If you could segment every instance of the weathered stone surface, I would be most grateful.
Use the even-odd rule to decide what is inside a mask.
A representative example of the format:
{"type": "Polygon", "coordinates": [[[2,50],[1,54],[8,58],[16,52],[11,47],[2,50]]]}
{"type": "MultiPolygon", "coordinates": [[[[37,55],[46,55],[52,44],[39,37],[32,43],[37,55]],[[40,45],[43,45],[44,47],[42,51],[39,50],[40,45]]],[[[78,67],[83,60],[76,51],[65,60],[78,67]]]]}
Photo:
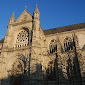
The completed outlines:
{"type": "Polygon", "coordinates": [[[17,20],[14,19],[14,13],[10,19],[11,20],[9,23],[8,27],[7,32],[4,39],[0,41],[0,81],[1,85],[29,85],[56,85],[69,85],[73,83],[75,84],[73,85],[82,85],[81,82],[85,83],[85,51],[84,47],[85,43],[85,23],[78,24],[76,25],[72,25],[64,27],[52,29],[44,31],[40,25],[40,20],[39,18],[40,14],[38,10],[38,8],[35,9],[38,11],[34,12],[34,16],[33,16],[25,9],[22,14],[21,14],[17,20]],[[78,26],[78,30],[77,28],[78,26]]]}

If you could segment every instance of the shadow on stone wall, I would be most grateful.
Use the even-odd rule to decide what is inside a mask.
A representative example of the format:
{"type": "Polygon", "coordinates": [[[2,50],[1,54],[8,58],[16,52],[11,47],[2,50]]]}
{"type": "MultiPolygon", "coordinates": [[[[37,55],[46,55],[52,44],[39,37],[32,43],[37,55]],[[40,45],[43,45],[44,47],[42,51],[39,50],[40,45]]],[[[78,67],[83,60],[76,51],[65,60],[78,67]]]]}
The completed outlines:
{"type": "MultiPolygon", "coordinates": [[[[55,72],[56,74],[55,70],[51,71],[51,73],[47,74],[49,73],[44,74],[42,70],[42,65],[40,64],[36,64],[36,71],[33,73],[29,75],[28,74],[27,72],[23,74],[18,74],[14,76],[12,75],[11,77],[9,74],[8,78],[5,78],[1,80],[0,85],[50,85],[51,82],[52,85],[56,84],[56,77],[55,72]]],[[[63,76],[61,69],[59,69],[59,71],[63,79],[65,80],[65,78],[63,76]]],[[[47,73],[48,68],[46,71],[47,73]]],[[[51,70],[50,68],[49,70],[51,70]]],[[[55,68],[54,67],[54,69],[55,69],[55,68]]]]}
{"type": "MultiPolygon", "coordinates": [[[[53,68],[51,65],[51,67],[46,69],[46,74],[43,73],[42,69],[42,65],[40,64],[36,64],[36,71],[29,75],[28,76],[28,72],[25,71],[23,74],[18,74],[15,76],[12,75],[11,77],[9,74],[8,78],[5,78],[0,81],[0,85],[85,85],[85,83],[81,84],[83,83],[79,83],[82,81],[78,79],[81,79],[80,73],[79,75],[76,75],[76,71],[75,66],[72,67],[71,61],[72,60],[68,59],[67,72],[67,77],[68,77],[67,79],[64,75],[64,71],[63,73],[62,69],[58,68],[56,64],[58,64],[56,62],[56,58],[54,61],[55,62],[53,68]],[[80,78],[77,78],[78,77],[80,78]]],[[[82,79],[85,80],[85,74],[84,72],[82,79]]],[[[79,73],[78,69],[77,68],[77,73],[79,73]]],[[[75,62],[75,59],[74,60],[75,62]]]]}
{"type": "MultiPolygon", "coordinates": [[[[40,64],[36,64],[36,71],[29,75],[29,72],[24,71],[24,73],[22,74],[18,74],[10,76],[9,74],[8,78],[1,79],[0,81],[0,85],[42,85],[43,81],[43,74],[44,76],[42,69],[42,65],[40,64]]],[[[16,73],[17,73],[17,72],[16,71],[16,73]]]]}

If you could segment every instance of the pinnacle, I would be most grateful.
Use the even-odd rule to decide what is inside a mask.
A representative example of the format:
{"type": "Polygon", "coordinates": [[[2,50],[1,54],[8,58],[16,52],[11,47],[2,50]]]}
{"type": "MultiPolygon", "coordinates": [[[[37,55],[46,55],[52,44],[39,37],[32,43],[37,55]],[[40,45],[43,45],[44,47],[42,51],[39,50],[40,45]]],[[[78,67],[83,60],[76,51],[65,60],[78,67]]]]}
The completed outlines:
{"type": "Polygon", "coordinates": [[[14,11],[9,21],[9,24],[13,24],[15,20],[14,12],[15,13],[14,11]]]}
{"type": "Polygon", "coordinates": [[[14,17],[15,12],[13,11],[12,17],[14,17]]]}
{"type": "Polygon", "coordinates": [[[14,11],[10,19],[14,18],[14,16],[15,12],[14,11]]]}
{"type": "Polygon", "coordinates": [[[37,6],[36,4],[36,8],[34,12],[35,13],[39,13],[39,11],[37,6]]]}

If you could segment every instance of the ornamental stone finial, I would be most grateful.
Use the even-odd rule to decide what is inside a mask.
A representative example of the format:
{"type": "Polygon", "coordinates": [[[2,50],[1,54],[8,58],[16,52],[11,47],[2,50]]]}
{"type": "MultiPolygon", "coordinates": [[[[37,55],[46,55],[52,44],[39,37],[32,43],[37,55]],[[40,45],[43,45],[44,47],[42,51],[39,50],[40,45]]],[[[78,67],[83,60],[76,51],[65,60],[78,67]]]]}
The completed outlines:
{"type": "Polygon", "coordinates": [[[25,6],[25,10],[27,10],[27,6],[25,6]]]}

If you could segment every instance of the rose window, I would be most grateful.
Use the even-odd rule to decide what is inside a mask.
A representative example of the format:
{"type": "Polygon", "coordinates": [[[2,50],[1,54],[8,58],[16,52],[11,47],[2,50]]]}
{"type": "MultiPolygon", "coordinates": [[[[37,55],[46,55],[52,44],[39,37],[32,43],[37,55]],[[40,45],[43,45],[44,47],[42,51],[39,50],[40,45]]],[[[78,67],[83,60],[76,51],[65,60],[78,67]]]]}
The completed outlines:
{"type": "Polygon", "coordinates": [[[17,38],[17,42],[21,42],[28,41],[28,35],[27,31],[22,31],[18,34],[17,38]]]}
{"type": "Polygon", "coordinates": [[[23,47],[28,45],[29,41],[29,32],[24,30],[22,31],[17,35],[16,46],[14,47],[23,47]]]}

